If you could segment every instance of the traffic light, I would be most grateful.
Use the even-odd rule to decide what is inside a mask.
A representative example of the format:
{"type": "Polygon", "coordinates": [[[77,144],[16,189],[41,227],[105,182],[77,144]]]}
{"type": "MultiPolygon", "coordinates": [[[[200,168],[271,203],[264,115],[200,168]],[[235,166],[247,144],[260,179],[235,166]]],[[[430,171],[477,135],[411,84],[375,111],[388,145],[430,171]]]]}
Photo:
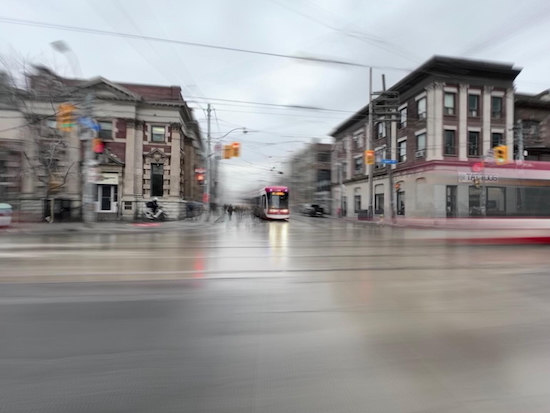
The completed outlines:
{"type": "Polygon", "coordinates": [[[503,164],[507,163],[508,159],[508,150],[507,146],[503,145],[493,148],[495,160],[496,164],[503,164]]]}
{"type": "Polygon", "coordinates": [[[200,185],[204,185],[205,180],[204,173],[197,173],[197,180],[199,184],[200,185]]]}
{"type": "Polygon", "coordinates": [[[98,154],[102,154],[104,151],[104,146],[105,146],[103,142],[100,138],[94,138],[92,141],[92,149],[94,153],[98,154]]]}
{"type": "Polygon", "coordinates": [[[232,157],[233,151],[232,146],[230,145],[224,145],[223,150],[223,159],[229,159],[232,157]]]}
{"type": "Polygon", "coordinates": [[[370,165],[374,165],[375,163],[375,151],[373,150],[367,150],[364,152],[365,158],[365,164],[370,165]]]}
{"type": "Polygon", "coordinates": [[[76,107],[71,104],[65,103],[58,106],[57,117],[57,128],[62,131],[69,131],[76,125],[75,116],[76,107]]]}
{"type": "Polygon", "coordinates": [[[232,145],[232,156],[235,157],[240,157],[240,143],[236,142],[235,141],[232,145]]]}

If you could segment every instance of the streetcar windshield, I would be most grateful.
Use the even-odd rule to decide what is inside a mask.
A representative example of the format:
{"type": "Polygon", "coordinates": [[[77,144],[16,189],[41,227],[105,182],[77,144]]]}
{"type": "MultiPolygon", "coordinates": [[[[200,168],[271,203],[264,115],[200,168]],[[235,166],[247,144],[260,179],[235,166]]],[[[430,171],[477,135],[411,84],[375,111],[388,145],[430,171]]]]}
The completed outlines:
{"type": "Polygon", "coordinates": [[[269,205],[269,207],[272,208],[284,209],[288,209],[288,193],[278,192],[268,193],[269,205]]]}

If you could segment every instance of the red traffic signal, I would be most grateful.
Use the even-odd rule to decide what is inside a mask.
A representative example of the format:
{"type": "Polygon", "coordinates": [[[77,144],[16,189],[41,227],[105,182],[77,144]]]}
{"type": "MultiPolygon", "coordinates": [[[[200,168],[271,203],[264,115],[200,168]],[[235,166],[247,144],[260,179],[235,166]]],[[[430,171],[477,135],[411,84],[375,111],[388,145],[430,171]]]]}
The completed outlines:
{"type": "Polygon", "coordinates": [[[99,138],[94,138],[92,141],[92,149],[94,153],[98,154],[102,154],[104,151],[105,145],[101,139],[99,138]]]}

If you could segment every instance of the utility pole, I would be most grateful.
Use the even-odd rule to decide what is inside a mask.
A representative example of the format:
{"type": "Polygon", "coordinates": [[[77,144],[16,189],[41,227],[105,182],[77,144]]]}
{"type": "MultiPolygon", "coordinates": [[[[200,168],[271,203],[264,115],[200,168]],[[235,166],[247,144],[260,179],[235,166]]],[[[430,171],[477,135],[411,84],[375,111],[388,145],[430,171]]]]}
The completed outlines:
{"type": "Polygon", "coordinates": [[[392,141],[392,124],[398,121],[396,116],[399,104],[399,93],[394,91],[386,91],[385,86],[385,78],[383,74],[382,79],[383,91],[379,92],[374,92],[370,95],[376,95],[376,101],[372,106],[372,113],[377,116],[377,121],[383,122],[386,140],[386,159],[388,154],[390,155],[390,159],[378,160],[388,168],[387,171],[389,190],[390,202],[390,215],[392,222],[395,221],[395,208],[393,178],[393,163],[397,161],[391,157],[392,141]]]}
{"type": "MultiPolygon", "coordinates": [[[[391,163],[388,167],[388,176],[390,199],[390,215],[392,222],[395,222],[396,215],[395,210],[395,198],[394,194],[393,171],[393,166],[391,163]]],[[[389,124],[389,133],[385,134],[390,137],[387,140],[387,148],[386,153],[390,153],[390,158],[393,159],[391,156],[392,150],[392,122],[396,121],[393,115],[389,114],[390,120],[385,124],[389,124]]],[[[391,107],[386,107],[385,110],[389,110],[390,112],[397,111],[398,105],[398,94],[388,96],[391,99],[395,99],[394,101],[384,102],[385,105],[391,107]]],[[[382,74],[382,80],[383,92],[387,92],[386,91],[386,87],[385,76],[386,75],[382,74]]]]}
{"type": "MultiPolygon", "coordinates": [[[[83,215],[83,220],[86,225],[90,225],[91,223],[96,221],[96,214],[94,202],[94,194],[97,189],[96,185],[94,181],[94,177],[97,173],[97,162],[92,151],[92,146],[93,130],[89,127],[83,127],[81,131],[81,139],[84,145],[84,182],[82,195],[83,215]]],[[[84,117],[92,120],[93,95],[90,93],[86,95],[83,112],[84,117]]]]}
{"type": "MultiPolygon", "coordinates": [[[[372,83],[372,66],[369,69],[369,105],[368,124],[366,132],[368,136],[368,150],[373,150],[373,118],[372,95],[373,90],[372,83]]],[[[374,174],[374,165],[367,165],[368,169],[369,193],[368,218],[371,220],[374,218],[374,211],[373,207],[374,201],[374,184],[373,180],[374,174]]]]}
{"type": "MultiPolygon", "coordinates": [[[[524,159],[524,143],[523,128],[522,121],[521,119],[517,121],[518,142],[518,153],[517,160],[523,161],[524,159]]],[[[513,151],[513,148],[508,149],[513,151]]]]}
{"type": "Polygon", "coordinates": [[[211,106],[209,102],[207,105],[207,145],[206,168],[206,181],[204,201],[207,203],[207,210],[208,212],[207,217],[209,221],[211,209],[210,207],[211,183],[212,178],[211,163],[211,106]]]}
{"type": "Polygon", "coordinates": [[[344,197],[344,195],[343,172],[344,174],[342,162],[339,162],[338,167],[339,175],[338,175],[340,190],[340,218],[344,218],[344,205],[343,201],[344,197]]]}

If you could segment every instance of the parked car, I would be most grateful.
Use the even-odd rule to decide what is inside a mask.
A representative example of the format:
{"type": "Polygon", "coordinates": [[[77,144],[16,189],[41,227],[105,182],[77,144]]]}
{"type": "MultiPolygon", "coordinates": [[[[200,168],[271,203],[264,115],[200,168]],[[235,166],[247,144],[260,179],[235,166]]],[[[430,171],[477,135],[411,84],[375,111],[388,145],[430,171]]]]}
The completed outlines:
{"type": "Polygon", "coordinates": [[[314,216],[320,217],[324,215],[324,211],[322,207],[317,204],[303,204],[300,208],[300,212],[305,215],[308,215],[312,217],[316,217],[314,216]]]}

